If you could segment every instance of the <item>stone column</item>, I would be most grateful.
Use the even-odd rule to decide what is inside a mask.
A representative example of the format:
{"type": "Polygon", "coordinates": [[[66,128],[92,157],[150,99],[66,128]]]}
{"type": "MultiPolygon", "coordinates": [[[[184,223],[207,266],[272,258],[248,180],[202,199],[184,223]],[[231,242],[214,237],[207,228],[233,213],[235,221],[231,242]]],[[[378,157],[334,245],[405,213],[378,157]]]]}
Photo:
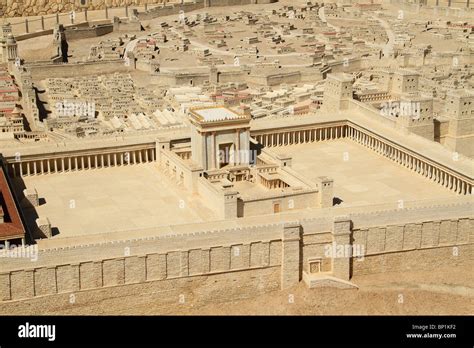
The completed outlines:
{"type": "Polygon", "coordinates": [[[216,148],[215,134],[213,131],[211,134],[211,169],[216,169],[216,155],[217,157],[216,148]]]}
{"type": "Polygon", "coordinates": [[[301,250],[302,232],[301,225],[297,222],[293,222],[291,223],[287,223],[283,226],[282,243],[282,254],[281,277],[281,289],[283,290],[299,283],[301,276],[301,270],[300,266],[301,258],[301,250]]]}
{"type": "MultiPolygon", "coordinates": [[[[344,250],[352,250],[351,233],[351,219],[347,216],[336,216],[334,219],[333,231],[332,232],[333,238],[333,242],[338,246],[344,246],[344,250]],[[346,247],[350,244],[350,248],[346,247]]],[[[333,255],[332,262],[332,271],[334,276],[341,279],[346,280],[350,280],[350,269],[351,255],[344,255],[341,258],[340,255],[333,255]]]]}
{"type": "MultiPolygon", "coordinates": [[[[240,164],[240,129],[236,129],[236,147],[234,156],[234,160],[235,164],[240,164]]],[[[273,142],[273,133],[271,136],[273,142]]]]}

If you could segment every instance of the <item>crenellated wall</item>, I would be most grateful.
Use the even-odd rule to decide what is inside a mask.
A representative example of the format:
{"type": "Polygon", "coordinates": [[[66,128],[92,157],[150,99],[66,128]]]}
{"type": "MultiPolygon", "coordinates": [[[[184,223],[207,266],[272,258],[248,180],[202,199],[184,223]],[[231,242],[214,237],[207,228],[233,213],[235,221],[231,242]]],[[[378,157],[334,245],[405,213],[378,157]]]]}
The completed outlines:
{"type": "Polygon", "coordinates": [[[44,299],[54,305],[57,298],[63,298],[63,294],[73,294],[86,298],[97,291],[105,298],[119,292],[128,293],[132,287],[137,291],[162,291],[167,288],[172,296],[189,292],[191,284],[198,284],[199,300],[205,301],[209,296],[202,284],[220,283],[216,289],[224,299],[232,299],[240,297],[235,287],[244,286],[243,292],[247,297],[262,292],[288,288],[296,284],[306,275],[315,272],[310,263],[317,259],[321,268],[318,272],[343,280],[348,280],[355,275],[415,269],[433,270],[440,266],[470,264],[474,261],[474,219],[471,213],[458,218],[451,217],[450,210],[440,206],[438,212],[424,208],[395,211],[386,211],[331,217],[327,216],[299,221],[179,234],[135,240],[41,250],[35,263],[28,260],[2,261],[0,268],[0,300],[5,302],[0,306],[0,312],[8,310],[10,301],[22,300],[48,296],[44,299]],[[362,259],[349,255],[328,255],[328,250],[332,245],[357,246],[362,247],[363,252],[362,259]]]}
{"type": "MultiPolygon", "coordinates": [[[[95,10],[102,10],[106,8],[132,6],[144,6],[145,4],[154,5],[167,3],[169,1],[157,0],[103,0],[73,0],[69,1],[59,0],[25,0],[21,1],[15,0],[7,0],[1,2],[0,9],[5,17],[30,16],[43,15],[59,13],[66,13],[72,11],[95,10]]],[[[180,2],[174,2],[178,4],[180,2]]]]}
{"type": "MultiPolygon", "coordinates": [[[[138,256],[134,255],[68,263],[59,263],[53,266],[34,267],[21,270],[0,273],[0,297],[2,301],[15,300],[61,293],[70,293],[92,289],[180,278],[192,277],[200,275],[210,276],[219,274],[279,267],[281,260],[281,240],[259,240],[249,243],[242,243],[223,245],[218,245],[191,249],[170,250],[162,253],[149,253],[138,256]]],[[[126,246],[124,254],[128,254],[126,246]]]]}

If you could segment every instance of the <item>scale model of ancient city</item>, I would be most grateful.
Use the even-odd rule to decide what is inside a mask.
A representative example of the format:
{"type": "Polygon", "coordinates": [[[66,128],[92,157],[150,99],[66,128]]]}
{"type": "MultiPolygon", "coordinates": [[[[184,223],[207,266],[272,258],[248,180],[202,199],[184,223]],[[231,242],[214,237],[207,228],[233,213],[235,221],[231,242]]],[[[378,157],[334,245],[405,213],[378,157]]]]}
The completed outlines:
{"type": "Polygon", "coordinates": [[[371,0],[326,2],[275,0],[202,0],[174,2],[147,0],[0,1],[0,314],[472,314],[474,310],[474,4],[472,0],[371,0]]]}

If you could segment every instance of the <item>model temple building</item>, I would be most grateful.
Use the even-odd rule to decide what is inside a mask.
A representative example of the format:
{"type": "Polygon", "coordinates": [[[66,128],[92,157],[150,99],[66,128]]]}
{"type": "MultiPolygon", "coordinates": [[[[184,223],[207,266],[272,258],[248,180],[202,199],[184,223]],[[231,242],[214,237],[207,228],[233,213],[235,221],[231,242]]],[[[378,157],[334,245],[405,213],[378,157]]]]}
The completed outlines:
{"type": "MultiPolygon", "coordinates": [[[[0,257],[0,313],[191,313],[213,301],[256,300],[265,294],[305,294],[305,299],[323,298],[316,288],[333,288],[334,304],[344,304],[342,290],[352,299],[347,313],[361,313],[354,307],[364,292],[386,296],[405,284],[419,304],[428,296],[434,306],[425,313],[463,314],[463,308],[444,306],[441,293],[460,296],[457,303],[465,303],[469,297],[457,291],[473,285],[465,276],[473,266],[474,236],[473,194],[474,176],[474,2],[464,1],[334,1],[330,2],[257,0],[160,2],[151,0],[136,2],[114,1],[115,7],[92,1],[47,5],[40,10],[26,2],[0,5],[4,18],[0,25],[0,247],[6,252],[19,248],[38,251],[34,262],[25,257],[0,257]],[[75,294],[81,307],[62,302],[65,295],[75,294]],[[173,305],[181,294],[186,300],[181,307],[173,305]],[[423,286],[421,278],[433,275],[423,286]],[[444,291],[434,291],[441,281],[444,291]],[[74,10],[74,18],[64,15],[74,10]]],[[[395,307],[396,300],[384,298],[378,312],[421,314],[419,309],[395,307]]],[[[306,314],[320,305],[304,306],[301,301],[294,306],[306,314]]],[[[342,312],[330,305],[321,307],[321,313],[342,312]]],[[[276,304],[277,313],[294,313],[276,304]]],[[[254,313],[267,312],[258,306],[254,313]]]]}

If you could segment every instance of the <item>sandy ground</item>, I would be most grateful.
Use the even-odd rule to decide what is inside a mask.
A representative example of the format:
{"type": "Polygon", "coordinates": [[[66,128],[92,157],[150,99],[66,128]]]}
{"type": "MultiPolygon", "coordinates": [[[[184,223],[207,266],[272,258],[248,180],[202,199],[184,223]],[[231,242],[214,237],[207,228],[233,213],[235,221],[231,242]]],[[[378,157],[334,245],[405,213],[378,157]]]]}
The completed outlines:
{"type": "Polygon", "coordinates": [[[305,177],[316,182],[320,176],[326,176],[334,180],[334,196],[342,200],[342,206],[365,205],[369,204],[390,203],[396,204],[399,200],[407,201],[424,199],[456,197],[454,193],[439,186],[435,186],[428,180],[386,159],[347,139],[324,142],[292,145],[271,148],[275,153],[292,156],[292,168],[305,177]]]}
{"type": "MultiPolygon", "coordinates": [[[[211,304],[199,307],[181,305],[170,311],[169,314],[222,315],[333,315],[401,315],[405,314],[416,315],[466,315],[474,313],[474,276],[465,277],[472,272],[472,267],[440,270],[431,273],[423,272],[390,273],[359,277],[355,277],[351,280],[361,288],[357,290],[342,290],[329,288],[319,289],[308,289],[303,282],[288,291],[281,291],[264,294],[255,298],[231,302],[211,304]]],[[[153,306],[138,306],[132,310],[134,314],[155,314],[153,306]]],[[[113,314],[127,314],[127,308],[116,307],[113,314]]]]}
{"type": "Polygon", "coordinates": [[[131,230],[211,220],[217,218],[213,212],[199,196],[188,194],[183,187],[179,187],[176,182],[168,178],[168,174],[159,169],[156,163],[148,163],[134,166],[126,166],[79,172],[72,172],[65,175],[35,176],[22,178],[27,187],[35,187],[46,202],[36,209],[38,216],[48,216],[52,225],[59,230],[59,237],[63,237],[124,230],[131,230]]]}

